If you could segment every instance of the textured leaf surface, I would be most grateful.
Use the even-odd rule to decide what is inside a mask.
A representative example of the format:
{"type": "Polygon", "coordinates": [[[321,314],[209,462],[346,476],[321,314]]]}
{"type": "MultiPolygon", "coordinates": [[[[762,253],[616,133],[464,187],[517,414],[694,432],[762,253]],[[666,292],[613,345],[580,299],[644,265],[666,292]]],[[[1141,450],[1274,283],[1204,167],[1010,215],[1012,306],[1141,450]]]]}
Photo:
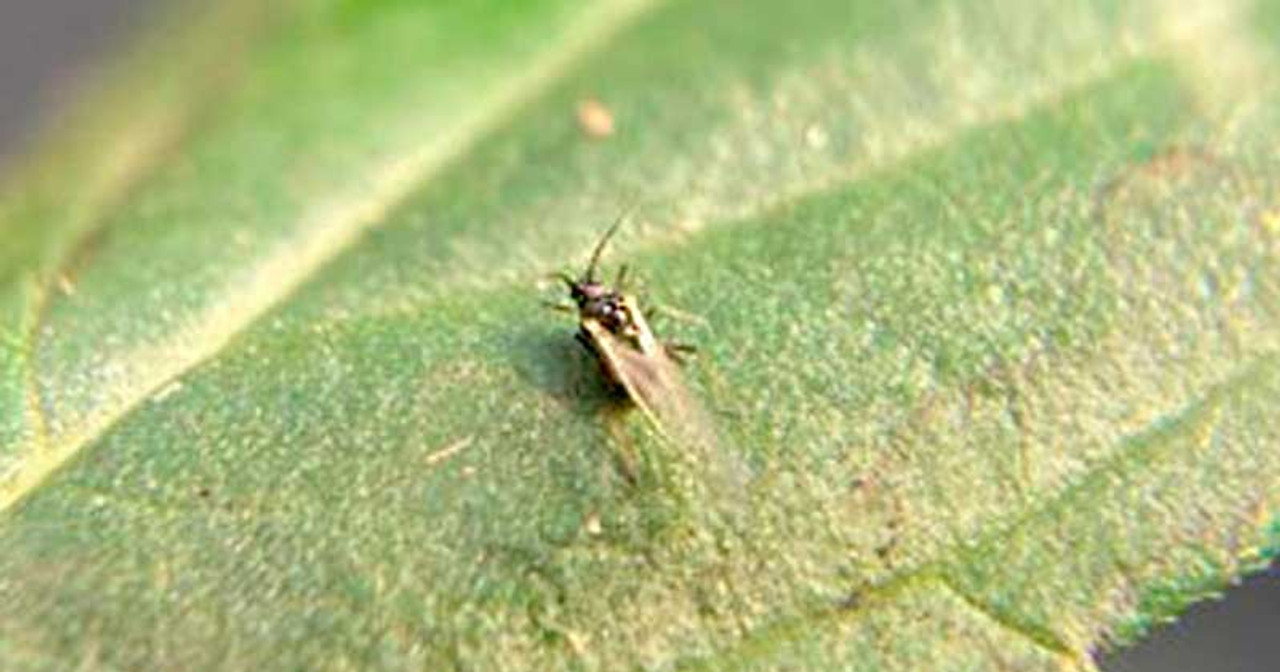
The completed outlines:
{"type": "Polygon", "coordinates": [[[6,189],[0,214],[0,653],[4,669],[416,669],[625,668],[948,670],[1088,668],[1095,648],[1134,637],[1275,552],[1280,494],[1280,143],[1274,39],[1280,8],[1239,3],[846,3],[474,2],[436,9],[419,2],[231,3],[142,49],[6,189]],[[579,265],[604,225],[634,201],[637,222],[620,235],[608,262],[633,261],[651,299],[698,316],[658,323],[661,333],[700,344],[686,382],[720,423],[721,447],[752,472],[740,516],[714,517],[688,473],[669,478],[681,452],[633,415],[619,415],[563,316],[542,309],[548,272],[579,265]],[[590,97],[612,110],[616,134],[595,140],[576,125],[574,106],[590,97]]]}

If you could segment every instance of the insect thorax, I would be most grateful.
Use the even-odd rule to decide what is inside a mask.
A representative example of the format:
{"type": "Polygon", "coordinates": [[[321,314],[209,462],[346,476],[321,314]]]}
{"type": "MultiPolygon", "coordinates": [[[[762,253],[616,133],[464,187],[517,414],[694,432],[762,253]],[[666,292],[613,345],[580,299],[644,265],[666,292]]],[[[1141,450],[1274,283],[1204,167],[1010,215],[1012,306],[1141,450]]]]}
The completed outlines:
{"type": "Polygon", "coordinates": [[[635,329],[634,312],[623,296],[616,294],[609,294],[583,303],[580,308],[580,317],[595,319],[611,333],[623,337],[628,337],[635,329]]]}

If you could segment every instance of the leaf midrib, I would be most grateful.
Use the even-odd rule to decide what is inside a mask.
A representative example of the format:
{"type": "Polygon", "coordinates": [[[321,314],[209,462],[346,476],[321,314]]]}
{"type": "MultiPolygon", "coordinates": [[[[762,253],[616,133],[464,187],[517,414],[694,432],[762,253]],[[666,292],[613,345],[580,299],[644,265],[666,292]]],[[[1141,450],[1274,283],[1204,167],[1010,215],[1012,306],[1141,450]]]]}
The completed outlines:
{"type": "MultiPolygon", "coordinates": [[[[40,455],[50,451],[47,416],[36,364],[39,336],[58,283],[62,281],[88,242],[101,232],[110,210],[155,172],[179,141],[193,131],[203,103],[214,98],[229,81],[227,77],[215,77],[213,82],[199,88],[175,105],[143,105],[143,112],[129,116],[119,128],[109,119],[96,131],[92,128],[96,119],[68,119],[59,125],[75,128],[79,142],[110,129],[111,143],[97,147],[80,177],[78,191],[70,194],[66,218],[61,225],[70,235],[63,243],[53,239],[37,252],[33,266],[25,271],[19,266],[17,279],[27,283],[16,291],[25,293],[23,326],[15,331],[13,351],[21,376],[22,413],[28,425],[26,445],[7,447],[40,455]]],[[[190,28],[173,35],[165,34],[162,39],[174,39],[190,49],[174,59],[179,62],[192,58],[196,68],[208,68],[214,58],[226,71],[244,51],[211,50],[207,44],[225,32],[257,33],[262,27],[264,12],[250,5],[231,3],[207,10],[190,28]]],[[[2,185],[11,198],[22,199],[27,189],[42,189],[41,185],[29,185],[16,181],[2,185]]],[[[20,217],[0,216],[0,230],[21,226],[26,221],[20,217]]],[[[118,93],[99,92],[86,107],[97,109],[118,93]]],[[[0,483],[0,512],[6,508],[10,482],[0,483]]],[[[36,162],[31,168],[39,175],[47,168],[36,162]]],[[[122,57],[125,62],[140,57],[135,52],[122,57]]],[[[45,193],[36,199],[52,197],[45,193]]],[[[167,25],[162,19],[157,25],[167,25]]]]}
{"type": "MultiPolygon", "coordinates": [[[[619,0],[579,14],[548,54],[524,68],[512,69],[517,75],[509,83],[479,102],[474,113],[411,152],[392,157],[369,182],[363,199],[304,211],[299,229],[315,234],[281,244],[250,271],[249,282],[237,283],[237,291],[221,293],[228,298],[206,309],[190,323],[195,325],[159,347],[175,364],[166,373],[115,391],[112,397],[120,400],[93,413],[79,427],[22,448],[28,454],[13,480],[0,486],[0,512],[5,512],[41,486],[58,469],[156,392],[214,357],[264,315],[291,296],[313,276],[357,242],[364,233],[386,220],[386,216],[438,173],[503,124],[506,119],[522,109],[522,104],[554,86],[579,61],[589,56],[623,28],[663,0],[619,0]]],[[[29,359],[28,397],[38,400],[39,394],[33,357],[29,359]]],[[[34,322],[29,333],[38,335],[42,324],[34,322]]]]}

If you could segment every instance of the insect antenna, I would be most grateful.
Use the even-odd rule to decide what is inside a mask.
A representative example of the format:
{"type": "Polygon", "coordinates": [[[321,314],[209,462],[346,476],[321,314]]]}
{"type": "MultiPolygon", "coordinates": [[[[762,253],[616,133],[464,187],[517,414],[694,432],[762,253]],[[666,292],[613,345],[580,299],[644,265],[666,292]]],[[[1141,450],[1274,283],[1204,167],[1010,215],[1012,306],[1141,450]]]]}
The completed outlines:
{"type": "Polygon", "coordinates": [[[580,280],[580,278],[576,278],[566,271],[559,271],[551,276],[561,281],[570,289],[574,288],[580,280]]]}
{"type": "Polygon", "coordinates": [[[600,258],[607,244],[633,209],[632,207],[628,207],[619,215],[615,221],[600,239],[595,248],[585,275],[586,282],[591,283],[595,282],[595,272],[600,258]]]}

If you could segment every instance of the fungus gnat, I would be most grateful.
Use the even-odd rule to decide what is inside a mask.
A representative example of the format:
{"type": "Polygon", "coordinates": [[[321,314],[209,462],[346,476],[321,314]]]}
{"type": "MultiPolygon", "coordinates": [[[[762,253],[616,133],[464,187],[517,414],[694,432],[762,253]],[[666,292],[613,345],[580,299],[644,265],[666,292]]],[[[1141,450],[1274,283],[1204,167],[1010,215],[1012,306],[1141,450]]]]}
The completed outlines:
{"type": "Polygon", "coordinates": [[[597,242],[585,271],[579,278],[563,272],[558,276],[567,287],[572,305],[558,304],[557,309],[578,314],[578,328],[575,337],[597,361],[609,382],[621,389],[663,436],[686,449],[686,457],[699,456],[697,462],[714,464],[716,487],[740,488],[745,482],[745,468],[735,462],[731,465],[719,449],[714,423],[684,384],[679,366],[683,354],[693,351],[692,346],[658,341],[635,297],[624,291],[628,266],[622,264],[612,286],[603,283],[596,276],[604,249],[625,220],[621,215],[597,242]]]}

